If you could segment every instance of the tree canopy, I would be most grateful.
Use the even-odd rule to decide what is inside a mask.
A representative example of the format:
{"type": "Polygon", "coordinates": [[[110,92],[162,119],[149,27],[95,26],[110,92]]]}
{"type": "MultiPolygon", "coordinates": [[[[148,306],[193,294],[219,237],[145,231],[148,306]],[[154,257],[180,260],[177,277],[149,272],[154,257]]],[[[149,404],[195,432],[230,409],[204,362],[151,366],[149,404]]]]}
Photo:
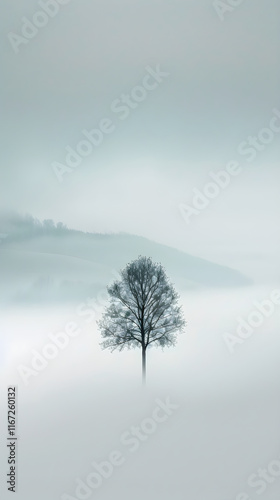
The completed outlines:
{"type": "Polygon", "coordinates": [[[139,347],[142,349],[142,357],[143,379],[145,379],[146,369],[146,349],[152,345],[162,347],[176,345],[176,333],[181,332],[185,326],[185,322],[181,308],[178,304],[179,296],[170,282],[162,265],[158,263],[154,263],[151,258],[139,256],[138,258],[127,265],[120,273],[121,279],[115,282],[107,288],[110,302],[98,324],[103,338],[102,347],[112,349],[110,350],[139,347]]]}

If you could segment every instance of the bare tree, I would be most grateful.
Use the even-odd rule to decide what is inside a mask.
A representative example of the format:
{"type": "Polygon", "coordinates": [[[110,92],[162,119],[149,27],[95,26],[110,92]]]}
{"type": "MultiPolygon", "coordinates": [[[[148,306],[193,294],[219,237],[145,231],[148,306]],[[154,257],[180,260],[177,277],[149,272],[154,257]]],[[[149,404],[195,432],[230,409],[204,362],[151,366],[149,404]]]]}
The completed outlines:
{"type": "Polygon", "coordinates": [[[164,269],[161,264],[155,263],[149,258],[140,256],[125,267],[120,273],[121,279],[115,282],[107,288],[110,302],[98,324],[103,338],[102,347],[113,350],[118,349],[140,347],[142,351],[142,373],[143,385],[146,380],[146,354],[147,348],[153,345],[162,347],[176,345],[176,332],[182,332],[185,322],[181,309],[178,305],[178,295],[167,277],[164,269]]]}

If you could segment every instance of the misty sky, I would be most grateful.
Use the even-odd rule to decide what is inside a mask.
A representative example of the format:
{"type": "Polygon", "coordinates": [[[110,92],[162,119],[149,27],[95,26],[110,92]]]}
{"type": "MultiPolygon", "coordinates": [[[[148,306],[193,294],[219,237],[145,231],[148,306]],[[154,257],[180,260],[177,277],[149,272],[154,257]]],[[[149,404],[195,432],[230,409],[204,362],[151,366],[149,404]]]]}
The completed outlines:
{"type": "Polygon", "coordinates": [[[210,0],[172,0],[112,1],[72,0],[66,5],[61,5],[59,13],[15,54],[7,35],[11,32],[21,34],[23,16],[29,19],[39,10],[38,1],[28,0],[14,3],[4,0],[1,9],[2,46],[1,50],[3,143],[0,178],[1,186],[0,208],[27,212],[40,219],[51,218],[65,222],[70,227],[91,231],[124,231],[142,235],[200,256],[238,267],[238,259],[261,259],[276,256],[279,251],[278,215],[279,211],[279,133],[250,164],[238,151],[239,144],[269,125],[275,107],[280,110],[279,93],[280,72],[279,67],[280,44],[279,25],[280,6],[278,0],[247,0],[220,20],[210,0]],[[201,189],[210,181],[209,172],[223,169],[230,160],[239,161],[243,171],[198,217],[194,216],[188,226],[179,211],[179,204],[192,202],[194,188],[201,189]],[[84,137],[81,130],[96,128],[104,117],[112,120],[114,129],[73,172],[64,175],[63,182],[59,183],[52,169],[52,161],[65,163],[66,146],[74,148],[84,137]],[[146,67],[157,68],[169,74],[124,120],[110,106],[123,94],[130,94],[133,88],[141,84],[147,72],[146,67]]]}
{"type": "MultiPolygon", "coordinates": [[[[75,478],[87,475],[92,460],[103,461],[116,446],[121,433],[150,415],[155,395],[170,395],[180,406],[177,416],[155,434],[98,493],[100,500],[154,498],[189,498],[193,500],[238,500],[238,494],[246,490],[252,499],[256,490],[248,487],[247,477],[279,458],[279,307],[269,315],[229,354],[223,335],[237,334],[242,320],[255,312],[256,302],[267,301],[273,289],[279,288],[279,211],[280,61],[279,0],[244,0],[221,20],[211,0],[73,0],[1,0],[1,103],[2,137],[0,173],[0,215],[8,210],[67,224],[70,228],[94,232],[124,232],[140,235],[241,271],[254,281],[253,286],[231,289],[188,289],[181,298],[188,325],[175,350],[150,350],[148,361],[149,398],[145,404],[137,389],[141,377],[140,350],[115,354],[99,349],[100,334],[95,323],[86,324],[77,314],[72,302],[65,306],[45,300],[25,308],[19,301],[0,315],[1,347],[1,376],[3,392],[10,383],[19,384],[19,495],[22,500],[62,499],[65,492],[73,494],[75,478]],[[34,349],[41,353],[50,341],[50,333],[60,334],[70,320],[77,322],[82,332],[39,374],[26,387],[18,372],[19,363],[30,366],[34,349]],[[240,170],[227,187],[187,224],[179,207],[193,205],[194,190],[203,191],[216,173],[236,161],[240,170]],[[111,130],[82,162],[59,182],[53,168],[54,161],[66,165],[66,151],[85,139],[84,130],[99,129],[106,118],[111,130]],[[33,36],[29,23],[47,1],[62,2],[57,13],[33,36]],[[264,141],[248,151],[248,138],[261,134],[264,141]],[[15,51],[10,40],[27,34],[15,51]],[[158,67],[165,75],[160,83],[152,75],[158,67]],[[126,95],[132,103],[119,110],[126,95]],[[145,99],[136,101],[133,97],[144,91],[145,99]]],[[[52,238],[28,240],[20,250],[20,242],[3,249],[4,292],[10,294],[18,289],[25,298],[36,274],[63,280],[66,273],[69,284],[79,290],[79,279],[98,280],[105,264],[92,255],[83,259],[86,249],[78,239],[72,253],[65,250],[68,239],[59,246],[61,254],[53,255],[52,238]]],[[[267,485],[264,500],[279,498],[279,480],[267,485]]],[[[3,471],[7,465],[7,455],[0,456],[3,471]]],[[[6,403],[6,392],[0,399],[0,411],[6,403]]],[[[31,292],[39,296],[36,286],[31,292]]]]}

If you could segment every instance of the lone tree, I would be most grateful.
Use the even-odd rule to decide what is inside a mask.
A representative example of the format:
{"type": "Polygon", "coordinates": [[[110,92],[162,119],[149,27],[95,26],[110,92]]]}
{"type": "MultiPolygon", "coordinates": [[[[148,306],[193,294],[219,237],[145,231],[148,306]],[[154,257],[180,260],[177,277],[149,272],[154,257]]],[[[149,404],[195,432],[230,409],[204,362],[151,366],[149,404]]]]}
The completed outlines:
{"type": "Polygon", "coordinates": [[[182,332],[185,322],[181,309],[178,305],[178,295],[167,277],[164,269],[161,264],[155,263],[149,258],[140,256],[125,267],[120,273],[121,279],[107,288],[110,302],[105,311],[102,318],[98,323],[103,339],[101,346],[110,350],[139,347],[142,351],[142,379],[144,385],[146,380],[146,352],[148,347],[152,345],[163,347],[176,345],[176,332],[182,332]]]}

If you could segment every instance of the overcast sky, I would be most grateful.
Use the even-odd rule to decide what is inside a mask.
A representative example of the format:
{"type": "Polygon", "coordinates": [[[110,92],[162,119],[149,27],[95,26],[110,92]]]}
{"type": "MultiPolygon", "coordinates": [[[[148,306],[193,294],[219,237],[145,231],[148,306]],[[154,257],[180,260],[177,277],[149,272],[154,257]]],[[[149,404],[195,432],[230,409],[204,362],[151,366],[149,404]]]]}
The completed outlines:
{"type": "Polygon", "coordinates": [[[234,264],[237,258],[261,258],[279,253],[279,133],[274,132],[274,139],[256,154],[252,162],[238,152],[239,144],[269,125],[275,108],[280,110],[279,93],[280,73],[279,66],[280,44],[279,26],[280,6],[278,0],[247,0],[220,19],[211,0],[141,0],[113,1],[71,0],[60,8],[59,12],[26,43],[12,44],[11,32],[22,36],[23,17],[32,20],[40,8],[37,1],[23,0],[19,3],[3,0],[1,10],[2,46],[1,50],[3,143],[1,150],[1,209],[13,209],[42,219],[49,218],[67,223],[71,227],[91,231],[123,231],[139,234],[213,260],[234,264]],[[202,190],[210,180],[209,172],[221,170],[232,160],[238,161],[242,169],[226,189],[197,216],[193,215],[188,226],[180,213],[179,205],[192,203],[194,188],[202,190]],[[55,161],[65,165],[66,147],[75,148],[84,137],[82,131],[98,128],[102,119],[111,119],[112,129],[74,171],[63,175],[63,182],[58,182],[52,166],[55,161]],[[147,90],[145,100],[136,104],[125,119],[111,105],[124,94],[131,94],[136,86],[143,86],[148,66],[154,71],[158,65],[166,75],[154,90],[147,90]]]}
{"type": "MultiPolygon", "coordinates": [[[[239,317],[248,318],[254,304],[269,298],[273,289],[279,288],[279,216],[280,56],[280,0],[224,0],[224,5],[240,3],[219,16],[210,0],[1,0],[0,82],[2,134],[0,173],[0,212],[10,210],[42,219],[52,219],[85,231],[134,233],[239,270],[250,277],[261,277],[265,285],[232,290],[190,291],[182,296],[188,327],[176,350],[149,352],[148,377],[152,393],[170,395],[179,408],[177,416],[156,433],[134,458],[98,491],[99,498],[169,498],[184,490],[190,499],[233,499],[244,490],[255,493],[246,483],[250,474],[272,466],[279,457],[279,388],[275,386],[279,380],[279,309],[241,342],[234,355],[229,354],[223,337],[226,332],[238,334],[239,317]],[[100,121],[108,132],[97,147],[59,182],[53,167],[59,163],[67,169],[66,147],[75,149],[85,137],[83,130],[99,129],[100,121]],[[237,173],[214,199],[206,199],[207,208],[190,216],[188,225],[179,208],[193,206],[194,194],[206,190],[213,174],[226,168],[237,173]],[[58,12],[42,16],[40,4],[60,2],[58,12]],[[248,151],[247,138],[260,135],[264,141],[248,151]],[[36,31],[28,22],[48,23],[36,31]],[[158,69],[163,73],[161,82],[151,75],[158,69]],[[119,110],[127,94],[132,101],[119,110]],[[144,470],[145,480],[139,483],[139,469],[144,470]]],[[[38,499],[62,498],[64,492],[74,495],[74,478],[87,476],[92,459],[101,463],[118,444],[121,433],[150,416],[135,388],[140,380],[140,359],[137,351],[120,355],[100,351],[99,333],[92,324],[85,325],[72,308],[48,308],[46,302],[42,308],[13,308],[1,313],[1,380],[20,384],[20,469],[19,498],[38,499]],[[17,371],[18,363],[30,366],[34,350],[42,351],[50,341],[49,334],[63,332],[70,319],[81,327],[81,335],[70,341],[66,351],[60,352],[26,388],[17,371]]],[[[265,500],[279,499],[279,481],[266,486],[265,500]]],[[[7,271],[13,276],[19,259],[14,261],[7,271]]],[[[37,248],[33,246],[35,272],[37,248]]],[[[7,465],[7,453],[0,462],[7,465]]],[[[27,262],[23,254],[22,267],[27,262]]]]}

